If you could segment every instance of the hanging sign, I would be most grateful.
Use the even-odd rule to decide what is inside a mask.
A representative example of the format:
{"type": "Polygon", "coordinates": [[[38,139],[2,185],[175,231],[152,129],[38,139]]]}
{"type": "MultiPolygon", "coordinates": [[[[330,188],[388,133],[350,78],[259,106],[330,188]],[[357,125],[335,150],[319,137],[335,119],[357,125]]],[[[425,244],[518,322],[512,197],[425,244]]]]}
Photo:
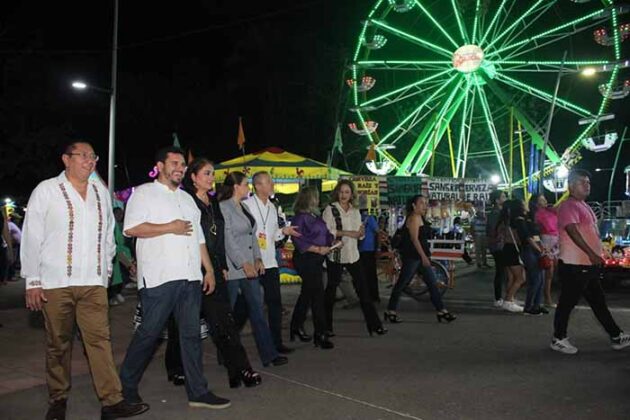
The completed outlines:
{"type": "Polygon", "coordinates": [[[367,209],[370,214],[377,214],[380,206],[379,197],[379,179],[375,176],[356,176],[351,178],[355,185],[358,202],[360,209],[367,209]]]}

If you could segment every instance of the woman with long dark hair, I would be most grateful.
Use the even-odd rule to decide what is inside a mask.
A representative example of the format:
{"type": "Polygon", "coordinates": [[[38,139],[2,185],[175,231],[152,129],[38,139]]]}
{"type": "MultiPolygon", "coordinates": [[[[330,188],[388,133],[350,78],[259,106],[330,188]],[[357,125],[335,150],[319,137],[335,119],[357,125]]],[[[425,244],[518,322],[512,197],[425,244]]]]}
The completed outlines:
{"type": "Polygon", "coordinates": [[[523,312],[523,307],[516,303],[515,296],[524,283],[525,279],[520,257],[520,242],[517,234],[512,227],[512,221],[524,214],[522,201],[518,200],[508,200],[503,205],[496,228],[496,235],[503,242],[502,255],[508,278],[508,283],[502,308],[513,313],[523,312]]]}
{"type": "Polygon", "coordinates": [[[288,360],[285,356],[280,356],[273,342],[268,324],[263,314],[263,300],[259,276],[264,273],[264,267],[256,234],[256,222],[249,209],[242,202],[249,194],[248,179],[244,173],[236,171],[228,174],[219,192],[220,209],[225,221],[225,240],[227,271],[227,289],[231,305],[233,309],[240,290],[247,303],[249,317],[260,357],[264,366],[271,364],[277,366],[286,364],[288,360]]]}
{"type": "Polygon", "coordinates": [[[425,218],[428,207],[428,199],[421,195],[416,195],[407,201],[406,210],[405,230],[402,239],[400,251],[402,259],[402,267],[398,280],[392,290],[387,310],[384,315],[386,320],[393,323],[398,323],[402,322],[396,311],[402,291],[407,287],[418,271],[422,276],[423,280],[429,289],[431,301],[436,310],[436,317],[439,322],[445,321],[449,323],[455,320],[456,316],[449,312],[445,307],[438,289],[435,274],[431,266],[429,240],[431,236],[431,229],[430,224],[425,218]]]}
{"type": "Polygon", "coordinates": [[[294,205],[295,216],[292,221],[292,225],[298,228],[302,236],[292,238],[295,247],[293,258],[294,264],[302,280],[300,294],[295,305],[291,321],[290,337],[292,341],[297,337],[304,342],[310,342],[311,338],[305,331],[303,327],[309,307],[311,310],[314,329],[314,345],[323,349],[330,349],[334,346],[325,333],[326,326],[323,272],[323,263],[326,255],[330,252],[334,237],[329,231],[324,221],[319,215],[319,194],[316,188],[306,187],[300,190],[294,205]]]}
{"type": "Polygon", "coordinates": [[[503,246],[502,239],[498,238],[497,233],[497,228],[500,218],[500,214],[507,197],[504,191],[496,190],[490,194],[490,202],[492,207],[487,219],[486,231],[487,243],[495,264],[494,289],[494,306],[500,309],[503,305],[503,287],[506,277],[506,268],[503,253],[503,246]]]}
{"type": "MultiPolygon", "coordinates": [[[[216,284],[214,292],[210,295],[202,294],[202,312],[219,356],[228,371],[229,384],[231,388],[235,388],[243,384],[247,387],[256,386],[262,382],[261,376],[252,369],[245,350],[240,340],[239,333],[234,320],[228,295],[225,276],[227,268],[224,239],[224,219],[219,208],[217,199],[210,194],[214,183],[214,167],[211,161],[205,158],[196,158],[188,167],[183,183],[184,189],[191,195],[201,212],[201,226],[203,231],[207,249],[213,265],[216,284]]],[[[169,338],[165,357],[169,378],[176,384],[182,384],[184,379],[175,372],[181,372],[181,358],[177,336],[169,332],[169,338]]]]}
{"type": "Polygon", "coordinates": [[[356,197],[354,185],[351,180],[343,179],[338,182],[331,195],[331,202],[323,212],[322,217],[331,233],[342,242],[343,246],[328,254],[326,264],[327,262],[328,281],[325,292],[327,334],[333,337],[333,311],[336,298],[336,291],[341,281],[342,272],[344,268],[350,273],[354,287],[358,296],[369,334],[384,335],[387,331],[383,327],[368,289],[359,259],[358,240],[363,238],[365,234],[359,210],[353,204],[356,197]]]}

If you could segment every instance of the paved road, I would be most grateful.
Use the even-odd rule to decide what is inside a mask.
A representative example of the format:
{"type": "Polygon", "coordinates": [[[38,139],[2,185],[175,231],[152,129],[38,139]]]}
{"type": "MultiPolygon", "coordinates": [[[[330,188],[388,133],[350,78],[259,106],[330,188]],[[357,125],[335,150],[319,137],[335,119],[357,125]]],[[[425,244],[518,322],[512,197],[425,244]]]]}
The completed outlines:
{"type": "MultiPolygon", "coordinates": [[[[228,388],[225,371],[216,364],[214,349],[209,341],[205,342],[205,369],[212,390],[233,400],[232,408],[215,412],[187,408],[184,390],[167,383],[163,367],[163,348],[159,350],[144,377],[140,392],[153,408],[141,419],[318,419],[626,419],[630,419],[630,351],[613,352],[604,333],[587,308],[578,309],[571,319],[570,336],[581,352],[575,356],[565,356],[548,350],[552,316],[532,317],[510,314],[491,308],[491,273],[465,268],[460,271],[457,287],[445,295],[447,307],[460,317],[452,324],[438,324],[428,302],[421,304],[406,298],[399,309],[405,323],[389,326],[388,336],[369,338],[358,309],[336,310],[336,348],[331,351],[318,350],[307,344],[295,344],[297,351],[291,356],[289,365],[275,368],[261,368],[251,334],[245,334],[244,341],[253,364],[263,373],[264,384],[257,388],[232,390],[228,388]]],[[[29,324],[29,314],[22,307],[22,283],[14,283],[0,289],[0,344],[0,419],[42,419],[46,408],[46,390],[44,384],[44,334],[29,324]]],[[[76,345],[73,364],[73,388],[69,402],[68,419],[98,419],[99,407],[82,353],[76,345]]],[[[135,303],[132,295],[127,303],[111,310],[113,342],[116,360],[120,362],[130,338],[130,321],[135,303]]],[[[610,302],[620,326],[630,330],[630,293],[622,290],[610,294],[610,302]]],[[[294,302],[298,290],[297,286],[285,286],[282,291],[287,307],[294,302]]]]}

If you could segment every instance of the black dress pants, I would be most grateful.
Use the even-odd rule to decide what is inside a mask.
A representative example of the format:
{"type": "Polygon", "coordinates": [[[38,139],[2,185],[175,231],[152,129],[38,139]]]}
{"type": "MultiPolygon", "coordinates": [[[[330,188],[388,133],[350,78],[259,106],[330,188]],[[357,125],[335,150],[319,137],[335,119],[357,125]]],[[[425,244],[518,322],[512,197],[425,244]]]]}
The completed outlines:
{"type": "Polygon", "coordinates": [[[328,280],[325,292],[326,318],[326,329],[333,332],[333,311],[336,299],[336,291],[341,281],[343,268],[347,269],[352,278],[353,285],[358,296],[368,331],[373,331],[383,326],[377,313],[376,308],[369,294],[368,288],[363,274],[361,265],[359,261],[348,264],[335,263],[327,259],[327,264],[328,280]]]}
{"type": "Polygon", "coordinates": [[[376,261],[376,251],[366,251],[360,253],[360,260],[365,278],[366,287],[368,288],[369,295],[373,302],[380,302],[380,298],[379,291],[376,261]]]}
{"type": "Polygon", "coordinates": [[[295,305],[291,321],[291,330],[296,330],[302,327],[305,321],[309,307],[312,313],[314,329],[314,334],[319,335],[323,334],[325,330],[325,311],[324,296],[323,273],[323,265],[324,256],[314,253],[309,252],[301,254],[296,251],[293,258],[294,264],[298,273],[302,280],[300,294],[295,305]]]}

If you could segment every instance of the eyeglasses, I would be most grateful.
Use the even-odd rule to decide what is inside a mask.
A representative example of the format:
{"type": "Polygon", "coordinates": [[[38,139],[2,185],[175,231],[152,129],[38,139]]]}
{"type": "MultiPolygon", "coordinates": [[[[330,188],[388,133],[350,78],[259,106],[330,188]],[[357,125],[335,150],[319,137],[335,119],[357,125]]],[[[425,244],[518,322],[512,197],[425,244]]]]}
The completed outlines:
{"type": "Polygon", "coordinates": [[[84,160],[92,160],[98,163],[99,157],[97,154],[93,153],[82,152],[80,153],[66,153],[67,155],[74,156],[79,156],[84,160]]]}

